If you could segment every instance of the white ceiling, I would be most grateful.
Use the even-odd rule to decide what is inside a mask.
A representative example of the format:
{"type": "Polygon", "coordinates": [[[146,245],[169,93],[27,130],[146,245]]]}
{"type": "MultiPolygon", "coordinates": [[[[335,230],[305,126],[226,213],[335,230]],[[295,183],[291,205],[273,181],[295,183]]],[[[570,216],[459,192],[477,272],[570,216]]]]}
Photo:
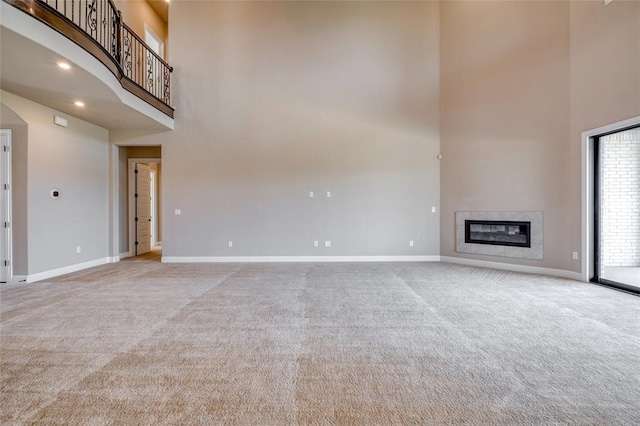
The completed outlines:
{"type": "MultiPolygon", "coordinates": [[[[159,111],[135,97],[130,104],[139,105],[139,110],[124,103],[122,99],[123,90],[114,75],[102,72],[101,78],[86,70],[87,66],[78,64],[44,46],[2,26],[0,34],[0,85],[2,89],[44,105],[111,130],[167,130],[166,119],[164,124],[152,116],[158,116],[159,111]],[[62,60],[71,63],[72,69],[68,71],[59,68],[56,63],[62,60]],[[83,108],[79,108],[74,105],[75,100],[80,100],[87,105],[83,108]],[[110,81],[105,82],[105,74],[110,81]]],[[[80,54],[87,57],[86,61],[98,62],[89,53],[81,51],[80,54]]],[[[45,29],[54,33],[50,37],[63,37],[51,29],[45,29]]],[[[97,67],[107,68],[99,62],[97,67]]],[[[133,95],[126,92],[127,99],[133,95]]]]}

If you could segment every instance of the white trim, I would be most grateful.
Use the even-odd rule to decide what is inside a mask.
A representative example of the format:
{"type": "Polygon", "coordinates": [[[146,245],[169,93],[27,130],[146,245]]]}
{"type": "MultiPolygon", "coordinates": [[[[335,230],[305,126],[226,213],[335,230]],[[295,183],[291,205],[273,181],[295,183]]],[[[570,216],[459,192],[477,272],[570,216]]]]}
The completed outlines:
{"type": "Polygon", "coordinates": [[[13,284],[27,281],[27,276],[21,275],[14,275],[10,281],[9,280],[9,284],[13,284]]]}
{"type": "Polygon", "coordinates": [[[119,258],[120,260],[126,258],[130,257],[132,256],[131,252],[124,252],[119,254],[119,258]]]}
{"type": "Polygon", "coordinates": [[[421,255],[417,256],[242,256],[184,257],[166,256],[162,257],[162,263],[291,263],[332,262],[436,262],[440,261],[440,256],[434,255],[421,255]]]}
{"type": "Polygon", "coordinates": [[[445,256],[441,256],[440,259],[443,262],[488,268],[518,272],[553,276],[581,281],[581,274],[578,272],[530,266],[514,264],[509,264],[472,259],[445,256]]]}
{"type": "Polygon", "coordinates": [[[109,257],[105,257],[103,258],[94,260],[64,267],[51,270],[30,275],[28,275],[26,279],[28,283],[39,281],[67,274],[98,266],[103,265],[108,263],[112,263],[113,258],[109,257]]]}
{"type": "Polygon", "coordinates": [[[582,153],[582,179],[581,177],[582,197],[582,239],[581,250],[582,248],[581,277],[582,281],[588,282],[593,275],[592,266],[594,253],[592,229],[593,225],[593,183],[591,179],[593,172],[593,145],[592,138],[599,135],[634,126],[640,125],[640,115],[629,119],[583,132],[582,137],[581,149],[582,153]]]}

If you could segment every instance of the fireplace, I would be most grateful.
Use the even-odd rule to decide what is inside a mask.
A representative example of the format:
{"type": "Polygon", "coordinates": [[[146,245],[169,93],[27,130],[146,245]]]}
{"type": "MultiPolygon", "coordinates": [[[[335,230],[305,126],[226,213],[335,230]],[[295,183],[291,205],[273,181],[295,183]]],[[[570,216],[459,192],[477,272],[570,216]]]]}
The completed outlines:
{"type": "Polygon", "coordinates": [[[465,243],[518,247],[522,247],[531,248],[531,222],[515,221],[481,220],[464,220],[465,243]]]}

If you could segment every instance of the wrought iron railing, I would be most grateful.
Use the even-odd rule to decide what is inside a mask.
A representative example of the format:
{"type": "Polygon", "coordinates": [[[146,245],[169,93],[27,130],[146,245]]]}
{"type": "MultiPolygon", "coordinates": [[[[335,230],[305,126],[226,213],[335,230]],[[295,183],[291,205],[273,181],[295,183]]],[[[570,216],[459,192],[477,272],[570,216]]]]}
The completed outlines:
{"type": "Polygon", "coordinates": [[[121,23],[120,14],[111,0],[37,0],[47,5],[66,18],[97,42],[119,63],[119,52],[118,41],[121,23]]]}
{"type": "Polygon", "coordinates": [[[121,62],[123,70],[125,76],[143,87],[151,94],[165,103],[169,104],[170,88],[170,76],[171,68],[134,33],[124,22],[122,25],[122,37],[121,62]]]}
{"type": "Polygon", "coordinates": [[[166,105],[170,107],[170,75],[173,68],[161,58],[137,35],[122,21],[120,13],[115,6],[112,0],[36,0],[36,2],[44,5],[73,24],[97,43],[117,65],[122,75],[166,105]]]}

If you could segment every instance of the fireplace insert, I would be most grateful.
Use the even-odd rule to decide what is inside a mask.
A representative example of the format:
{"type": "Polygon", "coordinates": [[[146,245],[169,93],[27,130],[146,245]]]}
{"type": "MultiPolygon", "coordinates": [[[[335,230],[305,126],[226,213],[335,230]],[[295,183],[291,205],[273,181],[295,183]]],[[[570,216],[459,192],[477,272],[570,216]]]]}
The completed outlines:
{"type": "Polygon", "coordinates": [[[531,222],[509,221],[477,220],[465,220],[465,243],[483,244],[531,248],[531,222]]]}

